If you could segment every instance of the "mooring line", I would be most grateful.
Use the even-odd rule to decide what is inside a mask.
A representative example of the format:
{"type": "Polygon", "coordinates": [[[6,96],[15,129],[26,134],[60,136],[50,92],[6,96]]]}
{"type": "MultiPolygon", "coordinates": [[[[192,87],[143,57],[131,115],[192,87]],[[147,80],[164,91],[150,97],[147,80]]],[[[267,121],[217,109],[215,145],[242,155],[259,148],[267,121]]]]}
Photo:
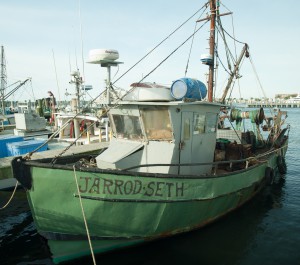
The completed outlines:
{"type": "Polygon", "coordinates": [[[78,195],[81,208],[83,217],[86,230],[89,244],[91,252],[94,265],[96,265],[96,262],[93,250],[92,243],[90,237],[89,231],[86,219],[83,207],[81,196],[78,183],[76,174],[75,165],[73,165],[74,175],[75,180],[77,188],[78,195]]]}
{"type": "Polygon", "coordinates": [[[9,204],[13,198],[16,191],[19,183],[17,182],[19,181],[17,181],[13,192],[10,198],[6,204],[2,207],[0,209],[1,210],[5,209],[9,204]]]}

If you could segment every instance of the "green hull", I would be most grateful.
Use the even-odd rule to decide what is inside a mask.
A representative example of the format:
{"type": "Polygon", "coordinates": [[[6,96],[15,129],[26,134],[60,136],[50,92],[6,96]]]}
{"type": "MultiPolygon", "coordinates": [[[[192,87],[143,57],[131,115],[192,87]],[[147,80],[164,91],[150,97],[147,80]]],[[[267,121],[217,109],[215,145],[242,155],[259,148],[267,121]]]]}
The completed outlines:
{"type": "Polygon", "coordinates": [[[183,176],[159,174],[137,173],[92,169],[82,169],[74,173],[72,167],[35,162],[26,162],[23,174],[19,179],[24,187],[24,178],[31,185],[27,193],[35,224],[39,233],[47,238],[53,258],[56,263],[77,258],[83,256],[90,255],[90,250],[75,178],[76,177],[91,239],[94,253],[101,253],[168,236],[189,231],[203,226],[238,208],[258,193],[266,183],[266,167],[277,168],[276,160],[277,155],[273,154],[265,161],[245,169],[217,176],[183,176]]]}
{"type": "MultiPolygon", "coordinates": [[[[80,258],[91,255],[91,251],[87,240],[78,240],[66,241],[52,240],[48,240],[48,244],[50,248],[52,253],[56,253],[53,256],[53,262],[56,264],[63,262],[80,258]]],[[[92,240],[93,252],[94,254],[98,254],[111,251],[117,248],[122,248],[129,247],[136,244],[143,243],[143,240],[104,240],[106,241],[100,240],[92,240]]]]}

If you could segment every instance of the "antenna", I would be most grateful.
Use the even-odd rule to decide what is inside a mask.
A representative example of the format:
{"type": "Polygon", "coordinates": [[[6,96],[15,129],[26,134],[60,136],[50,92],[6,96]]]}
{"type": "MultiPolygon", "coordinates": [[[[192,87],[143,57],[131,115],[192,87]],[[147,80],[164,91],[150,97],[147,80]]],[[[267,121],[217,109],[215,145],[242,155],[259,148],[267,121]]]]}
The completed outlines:
{"type": "Polygon", "coordinates": [[[73,71],[72,70],[71,65],[71,59],[70,50],[68,51],[69,55],[69,72],[73,71]]]}
{"type": "MultiPolygon", "coordinates": [[[[83,42],[82,31],[82,27],[81,12],[81,1],[79,0],[79,14],[80,28],[81,44],[81,49],[82,65],[82,78],[83,82],[85,81],[85,77],[84,64],[83,47],[83,42]]],[[[84,87],[84,91],[85,93],[85,89],[84,87]]]]}
{"type": "MultiPolygon", "coordinates": [[[[61,101],[60,96],[60,92],[58,80],[56,66],[54,52],[53,48],[52,50],[53,58],[54,66],[55,70],[56,80],[58,91],[59,102],[61,101]]],[[[59,105],[59,103],[57,104],[59,105]]]]}

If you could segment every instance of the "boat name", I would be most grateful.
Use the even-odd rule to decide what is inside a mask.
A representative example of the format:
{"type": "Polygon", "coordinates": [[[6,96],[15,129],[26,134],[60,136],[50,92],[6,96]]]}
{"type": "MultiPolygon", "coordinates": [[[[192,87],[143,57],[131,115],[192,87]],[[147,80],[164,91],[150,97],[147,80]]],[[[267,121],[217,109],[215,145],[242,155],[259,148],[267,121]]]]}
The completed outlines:
{"type": "Polygon", "coordinates": [[[184,196],[184,183],[180,182],[172,183],[174,182],[157,181],[153,181],[144,183],[140,180],[126,180],[116,179],[112,180],[98,177],[93,178],[89,177],[80,177],[81,183],[84,183],[78,187],[81,193],[105,194],[116,195],[133,195],[142,194],[149,197],[160,197],[164,196],[171,197],[180,197],[184,196]]]}

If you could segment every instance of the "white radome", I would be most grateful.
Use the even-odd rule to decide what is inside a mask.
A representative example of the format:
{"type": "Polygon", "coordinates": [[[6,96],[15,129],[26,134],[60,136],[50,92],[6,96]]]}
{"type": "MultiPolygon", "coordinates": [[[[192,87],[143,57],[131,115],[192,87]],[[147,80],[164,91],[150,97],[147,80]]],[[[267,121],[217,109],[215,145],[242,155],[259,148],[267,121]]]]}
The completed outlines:
{"type": "Polygon", "coordinates": [[[119,58],[119,54],[117,50],[109,49],[92,49],[94,50],[90,50],[89,55],[89,62],[93,62],[106,61],[106,60],[111,61],[117,60],[119,58]]]}

